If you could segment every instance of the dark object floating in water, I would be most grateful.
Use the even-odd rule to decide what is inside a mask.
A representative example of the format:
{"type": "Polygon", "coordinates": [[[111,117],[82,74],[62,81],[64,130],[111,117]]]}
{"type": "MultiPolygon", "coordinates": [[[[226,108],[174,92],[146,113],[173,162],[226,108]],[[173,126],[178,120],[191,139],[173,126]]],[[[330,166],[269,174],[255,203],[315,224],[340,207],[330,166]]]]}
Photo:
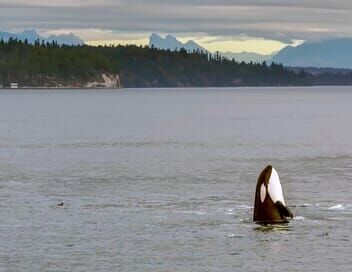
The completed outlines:
{"type": "Polygon", "coordinates": [[[62,202],[56,205],[59,207],[63,207],[64,205],[64,203],[62,202]]]}
{"type": "Polygon", "coordinates": [[[288,223],[288,218],[293,218],[293,214],[287,206],[284,199],[281,185],[279,177],[277,172],[270,164],[262,171],[258,178],[256,188],[253,221],[257,223],[264,224],[273,224],[288,223]]]}

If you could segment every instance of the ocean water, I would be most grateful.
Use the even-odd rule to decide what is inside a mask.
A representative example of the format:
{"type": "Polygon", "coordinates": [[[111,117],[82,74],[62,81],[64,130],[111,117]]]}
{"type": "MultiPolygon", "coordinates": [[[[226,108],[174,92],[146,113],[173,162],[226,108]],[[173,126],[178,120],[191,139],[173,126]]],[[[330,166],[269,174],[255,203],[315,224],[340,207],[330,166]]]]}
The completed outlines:
{"type": "Polygon", "coordinates": [[[88,90],[8,90],[0,93],[0,271],[271,271],[352,271],[352,233],[352,87],[316,87],[308,88],[164,89],[88,90]],[[258,174],[268,164],[273,164],[280,174],[285,198],[295,217],[288,225],[263,227],[252,223],[253,197],[258,174]]]}

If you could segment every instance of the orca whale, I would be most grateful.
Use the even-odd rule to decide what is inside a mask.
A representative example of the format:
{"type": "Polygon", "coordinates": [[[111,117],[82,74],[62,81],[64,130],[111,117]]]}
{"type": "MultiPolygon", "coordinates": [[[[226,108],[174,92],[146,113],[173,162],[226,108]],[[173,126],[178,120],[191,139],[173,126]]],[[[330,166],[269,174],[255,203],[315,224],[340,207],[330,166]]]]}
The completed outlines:
{"type": "Polygon", "coordinates": [[[264,224],[269,224],[288,223],[288,218],[293,218],[293,214],[288,207],[284,199],[281,185],[278,173],[270,164],[261,172],[258,178],[256,186],[255,201],[254,208],[253,221],[257,223],[264,224]]]}

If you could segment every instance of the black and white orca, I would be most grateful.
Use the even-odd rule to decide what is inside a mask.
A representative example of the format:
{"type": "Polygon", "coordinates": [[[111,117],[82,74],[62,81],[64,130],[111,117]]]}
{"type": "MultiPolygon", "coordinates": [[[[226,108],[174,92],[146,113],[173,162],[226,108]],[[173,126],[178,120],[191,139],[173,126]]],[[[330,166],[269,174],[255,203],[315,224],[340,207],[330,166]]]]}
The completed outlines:
{"type": "Polygon", "coordinates": [[[293,214],[287,206],[284,199],[281,185],[278,173],[270,164],[262,171],[258,178],[256,188],[253,221],[257,223],[264,224],[288,223],[288,218],[292,218],[293,214]]]}

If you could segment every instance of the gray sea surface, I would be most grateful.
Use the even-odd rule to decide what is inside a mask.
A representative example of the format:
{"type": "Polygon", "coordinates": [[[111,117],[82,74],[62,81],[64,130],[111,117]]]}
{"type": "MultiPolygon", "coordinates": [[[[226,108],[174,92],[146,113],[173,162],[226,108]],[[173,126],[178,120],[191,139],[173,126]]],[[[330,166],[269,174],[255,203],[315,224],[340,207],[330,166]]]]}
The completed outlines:
{"type": "Polygon", "coordinates": [[[352,87],[314,87],[308,88],[149,89],[99,90],[2,90],[0,95],[0,271],[280,271],[352,271],[352,87]],[[286,201],[296,217],[288,225],[263,227],[252,223],[254,192],[258,174],[269,163],[279,171],[286,201]]]}

